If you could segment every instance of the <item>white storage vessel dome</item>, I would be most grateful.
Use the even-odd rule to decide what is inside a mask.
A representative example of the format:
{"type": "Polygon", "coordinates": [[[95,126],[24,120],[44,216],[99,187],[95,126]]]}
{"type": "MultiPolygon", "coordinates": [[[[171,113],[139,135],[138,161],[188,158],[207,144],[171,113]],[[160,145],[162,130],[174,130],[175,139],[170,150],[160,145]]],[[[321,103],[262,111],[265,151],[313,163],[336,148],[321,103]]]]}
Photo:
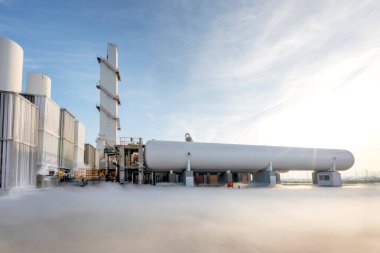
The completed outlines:
{"type": "Polygon", "coordinates": [[[30,94],[48,96],[46,97],[51,98],[51,79],[46,75],[41,73],[35,72],[29,72],[27,76],[27,83],[26,92],[30,94]]]}
{"type": "Polygon", "coordinates": [[[0,90],[7,91],[17,92],[21,92],[22,86],[22,80],[23,58],[23,50],[20,45],[13,41],[7,38],[0,36],[0,90]]]}

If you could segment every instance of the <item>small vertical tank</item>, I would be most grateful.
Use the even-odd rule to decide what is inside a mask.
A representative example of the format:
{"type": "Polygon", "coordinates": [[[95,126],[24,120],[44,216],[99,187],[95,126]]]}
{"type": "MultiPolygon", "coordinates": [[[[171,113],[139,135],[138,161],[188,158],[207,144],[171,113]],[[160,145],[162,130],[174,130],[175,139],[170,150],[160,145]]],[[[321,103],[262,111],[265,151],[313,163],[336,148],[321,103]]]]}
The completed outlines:
{"type": "Polygon", "coordinates": [[[26,92],[30,94],[48,96],[46,97],[51,98],[51,79],[46,75],[41,73],[35,72],[29,72],[27,75],[27,79],[26,92]]]}
{"type": "Polygon", "coordinates": [[[20,45],[13,41],[7,38],[0,36],[0,90],[4,91],[21,92],[22,86],[22,81],[23,59],[23,50],[20,45]]]}

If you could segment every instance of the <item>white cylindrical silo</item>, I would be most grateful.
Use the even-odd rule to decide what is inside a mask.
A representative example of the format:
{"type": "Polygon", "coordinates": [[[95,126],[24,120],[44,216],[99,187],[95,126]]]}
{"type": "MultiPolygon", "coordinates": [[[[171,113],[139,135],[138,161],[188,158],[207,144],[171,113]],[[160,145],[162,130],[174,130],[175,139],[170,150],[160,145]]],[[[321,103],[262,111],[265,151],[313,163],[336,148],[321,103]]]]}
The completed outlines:
{"type": "Polygon", "coordinates": [[[331,169],[334,165],[337,170],[346,170],[353,166],[354,160],[352,153],[346,150],[334,149],[301,148],[291,147],[249,145],[224,144],[188,142],[159,141],[151,140],[146,143],[145,148],[145,160],[149,169],[158,171],[181,170],[185,170],[189,160],[191,165],[191,170],[200,171],[219,171],[224,172],[228,170],[232,172],[253,172],[259,170],[267,169],[272,165],[273,170],[309,170],[318,171],[331,169]]]}
{"type": "Polygon", "coordinates": [[[0,37],[0,90],[7,91],[17,92],[21,92],[22,86],[22,80],[23,58],[23,50],[20,45],[13,41],[9,39],[4,37],[0,37]]]}
{"type": "Polygon", "coordinates": [[[43,95],[49,97],[47,98],[51,98],[51,79],[46,75],[41,73],[35,72],[29,72],[27,76],[27,79],[26,92],[31,94],[38,95],[43,95]]]}

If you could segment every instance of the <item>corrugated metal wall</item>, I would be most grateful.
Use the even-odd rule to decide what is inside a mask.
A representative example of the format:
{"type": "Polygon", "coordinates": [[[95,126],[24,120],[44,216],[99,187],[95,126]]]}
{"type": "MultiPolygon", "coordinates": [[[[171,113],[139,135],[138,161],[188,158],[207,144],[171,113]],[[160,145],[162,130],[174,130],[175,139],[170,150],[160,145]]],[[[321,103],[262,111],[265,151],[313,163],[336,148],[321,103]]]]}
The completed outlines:
{"type": "Polygon", "coordinates": [[[74,152],[75,168],[83,168],[85,167],[84,160],[84,152],[85,132],[85,126],[80,122],[76,120],[75,123],[75,127],[74,146],[74,152]]]}
{"type": "Polygon", "coordinates": [[[38,136],[38,111],[36,106],[20,95],[12,92],[0,92],[0,179],[0,189],[8,189],[13,187],[28,186],[35,186],[36,182],[36,163],[38,136]]]}
{"type": "Polygon", "coordinates": [[[74,133],[75,128],[74,124],[75,120],[74,116],[66,109],[60,109],[60,128],[59,151],[59,168],[70,169],[70,170],[74,168],[74,133]]]}
{"type": "Polygon", "coordinates": [[[74,141],[75,125],[74,127],[75,118],[67,109],[61,108],[60,112],[60,138],[62,138],[72,143],[74,143],[74,141]]]}
{"type": "Polygon", "coordinates": [[[95,149],[95,162],[94,160],[95,164],[95,169],[99,169],[99,150],[95,149]]]}
{"type": "Polygon", "coordinates": [[[39,136],[38,163],[38,174],[43,175],[47,175],[46,173],[50,170],[54,170],[56,173],[58,166],[58,155],[59,137],[56,135],[43,130],[39,130],[39,136]]]}
{"type": "Polygon", "coordinates": [[[58,154],[60,122],[60,107],[53,101],[45,96],[37,95],[23,94],[27,99],[37,105],[39,112],[38,144],[37,161],[37,174],[42,175],[48,175],[50,170],[57,172],[58,164],[58,154]]]}
{"type": "Polygon", "coordinates": [[[84,168],[86,167],[84,163],[84,148],[80,147],[76,145],[74,147],[74,168],[76,169],[80,168],[84,168]]]}
{"type": "Polygon", "coordinates": [[[91,168],[95,168],[95,155],[96,155],[95,151],[96,151],[94,147],[90,144],[85,144],[84,159],[84,163],[90,167],[91,168]]]}

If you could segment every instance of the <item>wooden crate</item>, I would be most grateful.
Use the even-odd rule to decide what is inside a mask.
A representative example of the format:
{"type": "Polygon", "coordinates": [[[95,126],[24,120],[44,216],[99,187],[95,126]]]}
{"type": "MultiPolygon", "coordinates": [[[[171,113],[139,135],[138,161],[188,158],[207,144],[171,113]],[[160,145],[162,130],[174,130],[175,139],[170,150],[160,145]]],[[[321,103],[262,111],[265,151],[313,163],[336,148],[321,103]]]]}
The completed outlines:
{"type": "Polygon", "coordinates": [[[218,183],[218,175],[210,175],[210,185],[217,185],[218,183]]]}

